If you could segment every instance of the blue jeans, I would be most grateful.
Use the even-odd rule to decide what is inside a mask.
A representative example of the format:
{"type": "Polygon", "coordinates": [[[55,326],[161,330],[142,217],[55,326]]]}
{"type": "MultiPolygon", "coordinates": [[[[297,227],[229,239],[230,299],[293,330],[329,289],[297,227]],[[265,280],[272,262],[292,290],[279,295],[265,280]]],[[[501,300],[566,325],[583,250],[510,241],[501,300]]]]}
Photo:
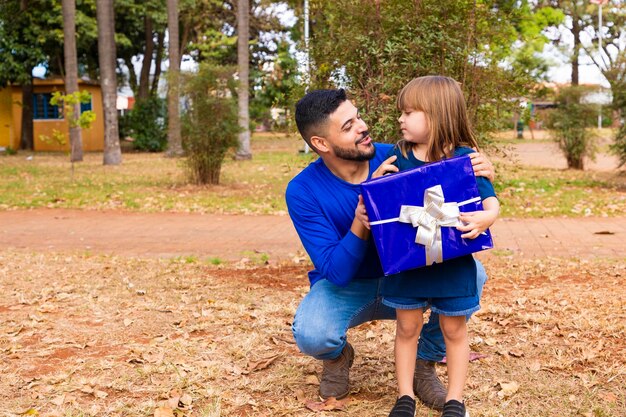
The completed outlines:
{"type": "MultiPolygon", "coordinates": [[[[348,329],[372,320],[395,319],[395,309],[382,304],[380,290],[383,277],[376,279],[366,279],[354,280],[345,287],[339,287],[326,280],[321,280],[314,284],[297,309],[292,327],[293,334],[297,345],[301,352],[320,360],[333,359],[338,357],[346,343],[348,329]]],[[[418,344],[418,358],[430,361],[440,361],[445,355],[445,343],[439,324],[439,315],[431,312],[429,322],[423,325],[418,344]]],[[[487,278],[485,270],[480,262],[476,260],[477,268],[477,284],[479,299],[487,278]]]]}

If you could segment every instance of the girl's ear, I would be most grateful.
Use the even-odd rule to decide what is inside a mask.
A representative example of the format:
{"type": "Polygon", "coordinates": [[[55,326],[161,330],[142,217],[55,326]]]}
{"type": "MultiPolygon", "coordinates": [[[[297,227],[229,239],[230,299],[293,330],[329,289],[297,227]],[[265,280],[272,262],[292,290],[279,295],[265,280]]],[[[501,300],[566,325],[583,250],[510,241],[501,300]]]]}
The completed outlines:
{"type": "Polygon", "coordinates": [[[326,139],[320,136],[312,136],[310,140],[311,144],[312,147],[316,149],[321,153],[327,152],[331,149],[330,148],[326,139]]]}

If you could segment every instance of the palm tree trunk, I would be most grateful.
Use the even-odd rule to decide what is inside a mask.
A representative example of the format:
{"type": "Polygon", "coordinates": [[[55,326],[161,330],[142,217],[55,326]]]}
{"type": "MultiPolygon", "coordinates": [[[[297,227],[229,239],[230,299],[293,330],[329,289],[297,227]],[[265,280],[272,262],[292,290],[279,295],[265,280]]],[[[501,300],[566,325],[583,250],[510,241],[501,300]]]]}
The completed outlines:
{"type": "Polygon", "coordinates": [[[103,164],[106,165],[119,165],[122,161],[119,139],[118,118],[116,104],[117,97],[116,72],[116,48],[114,38],[114,19],[113,0],[97,0],[98,46],[100,73],[104,114],[104,122],[105,130],[103,164]]]}
{"type": "MultiPolygon", "coordinates": [[[[64,49],[65,73],[65,90],[68,95],[78,91],[78,77],[77,58],[75,28],[75,0],[62,0],[62,8],[64,32],[64,49]]],[[[81,133],[81,129],[72,120],[68,120],[69,125],[70,147],[70,162],[83,161],[83,153],[81,133]]],[[[72,118],[78,118],[80,115],[80,105],[78,102],[74,107],[72,118]]]]}
{"type": "Polygon", "coordinates": [[[239,136],[239,147],[236,155],[236,159],[251,159],[250,142],[249,117],[249,11],[249,0],[238,0],[237,26],[238,36],[238,64],[239,80],[238,95],[239,125],[241,129],[239,136]]]}
{"type": "MultiPolygon", "coordinates": [[[[21,128],[20,149],[27,150],[34,150],[34,126],[33,119],[34,115],[33,108],[33,87],[32,76],[31,79],[28,83],[23,83],[21,87],[22,91],[22,119],[21,128]]],[[[27,70],[32,74],[32,67],[27,70]]]]}
{"type": "Polygon", "coordinates": [[[143,56],[143,61],[140,76],[137,100],[144,100],[149,98],[150,90],[150,83],[149,76],[152,63],[154,47],[154,43],[151,17],[146,15],[144,18],[145,36],[145,40],[146,44],[143,56]]]}
{"type": "Polygon", "coordinates": [[[179,46],[179,37],[178,0],[167,0],[168,27],[169,41],[168,45],[169,53],[169,66],[168,89],[168,145],[167,156],[181,156],[183,152],[182,147],[179,108],[179,75],[180,69],[179,46]]]}

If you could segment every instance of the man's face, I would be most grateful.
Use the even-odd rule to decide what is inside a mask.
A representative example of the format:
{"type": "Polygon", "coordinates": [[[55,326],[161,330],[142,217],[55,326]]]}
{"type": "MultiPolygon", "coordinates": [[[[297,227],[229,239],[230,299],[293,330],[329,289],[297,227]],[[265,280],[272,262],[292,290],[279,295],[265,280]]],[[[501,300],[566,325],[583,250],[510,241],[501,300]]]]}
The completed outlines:
{"type": "Polygon", "coordinates": [[[357,108],[347,99],[330,115],[329,120],[326,138],[331,149],[335,156],[341,159],[351,161],[367,161],[374,157],[376,150],[369,134],[367,125],[361,118],[357,108]]]}

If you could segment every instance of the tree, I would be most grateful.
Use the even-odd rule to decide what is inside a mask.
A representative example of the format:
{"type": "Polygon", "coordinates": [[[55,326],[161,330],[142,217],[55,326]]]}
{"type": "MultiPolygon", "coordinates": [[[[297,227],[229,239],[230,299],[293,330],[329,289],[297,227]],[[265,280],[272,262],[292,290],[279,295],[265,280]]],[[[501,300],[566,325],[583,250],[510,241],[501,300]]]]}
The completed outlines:
{"type": "Polygon", "coordinates": [[[182,118],[184,143],[187,157],[184,162],[191,181],[200,184],[218,184],[223,161],[228,150],[237,145],[237,135],[240,129],[238,123],[237,106],[234,99],[233,72],[233,68],[225,67],[217,67],[203,62],[196,73],[185,74],[184,81],[184,95],[188,103],[187,108],[182,118]]]}
{"type": "Polygon", "coordinates": [[[183,154],[180,126],[179,101],[179,78],[180,68],[179,41],[178,0],[167,0],[168,24],[169,44],[168,42],[169,60],[168,91],[168,145],[167,156],[179,156],[183,154]]]}
{"type": "Polygon", "coordinates": [[[34,148],[33,131],[33,98],[32,75],[33,68],[46,60],[45,40],[53,19],[47,19],[41,12],[41,1],[35,1],[21,0],[19,1],[6,1],[0,2],[0,88],[12,83],[21,85],[22,91],[22,125],[20,143],[20,148],[30,150],[34,148]]]}
{"type": "MultiPolygon", "coordinates": [[[[70,95],[78,91],[78,69],[76,45],[75,22],[76,13],[75,0],[62,0],[63,22],[64,44],[65,82],[66,95],[70,95]]],[[[70,122],[69,132],[70,136],[70,160],[73,162],[83,160],[83,155],[81,131],[80,127],[74,125],[70,122]]],[[[80,103],[76,103],[74,107],[73,117],[80,116],[80,103]]]]}
{"type": "Polygon", "coordinates": [[[237,57],[239,77],[238,100],[239,125],[241,130],[239,134],[239,147],[236,155],[236,159],[244,160],[252,158],[250,147],[250,130],[249,107],[249,17],[250,13],[249,4],[249,0],[238,0],[237,15],[237,29],[238,33],[237,50],[237,57]]]}
{"type": "Polygon", "coordinates": [[[104,122],[105,130],[103,164],[106,165],[119,165],[122,159],[119,138],[118,121],[116,104],[117,98],[116,57],[116,50],[114,36],[114,31],[115,27],[114,20],[113,0],[97,0],[98,42],[98,47],[100,67],[100,76],[104,114],[104,122]]]}
{"type": "Polygon", "coordinates": [[[582,86],[571,86],[560,91],[557,98],[558,106],[551,116],[550,127],[553,133],[553,137],[566,158],[567,162],[569,168],[582,170],[584,167],[584,158],[594,159],[596,150],[595,139],[588,126],[593,126],[594,113],[591,105],[584,103],[583,97],[588,91],[582,86]]]}
{"type": "Polygon", "coordinates": [[[511,15],[518,13],[517,2],[457,0],[444,1],[424,0],[418,2],[399,0],[355,2],[351,0],[319,0],[311,2],[312,86],[316,88],[343,86],[348,88],[367,119],[372,135],[378,141],[397,142],[397,111],[394,98],[402,86],[413,77],[436,74],[451,76],[460,82],[464,91],[471,119],[482,143],[486,140],[487,133],[498,127],[499,113],[504,109],[513,107],[510,98],[521,96],[532,81],[529,76],[501,65],[519,35],[511,21],[511,15]]]}

